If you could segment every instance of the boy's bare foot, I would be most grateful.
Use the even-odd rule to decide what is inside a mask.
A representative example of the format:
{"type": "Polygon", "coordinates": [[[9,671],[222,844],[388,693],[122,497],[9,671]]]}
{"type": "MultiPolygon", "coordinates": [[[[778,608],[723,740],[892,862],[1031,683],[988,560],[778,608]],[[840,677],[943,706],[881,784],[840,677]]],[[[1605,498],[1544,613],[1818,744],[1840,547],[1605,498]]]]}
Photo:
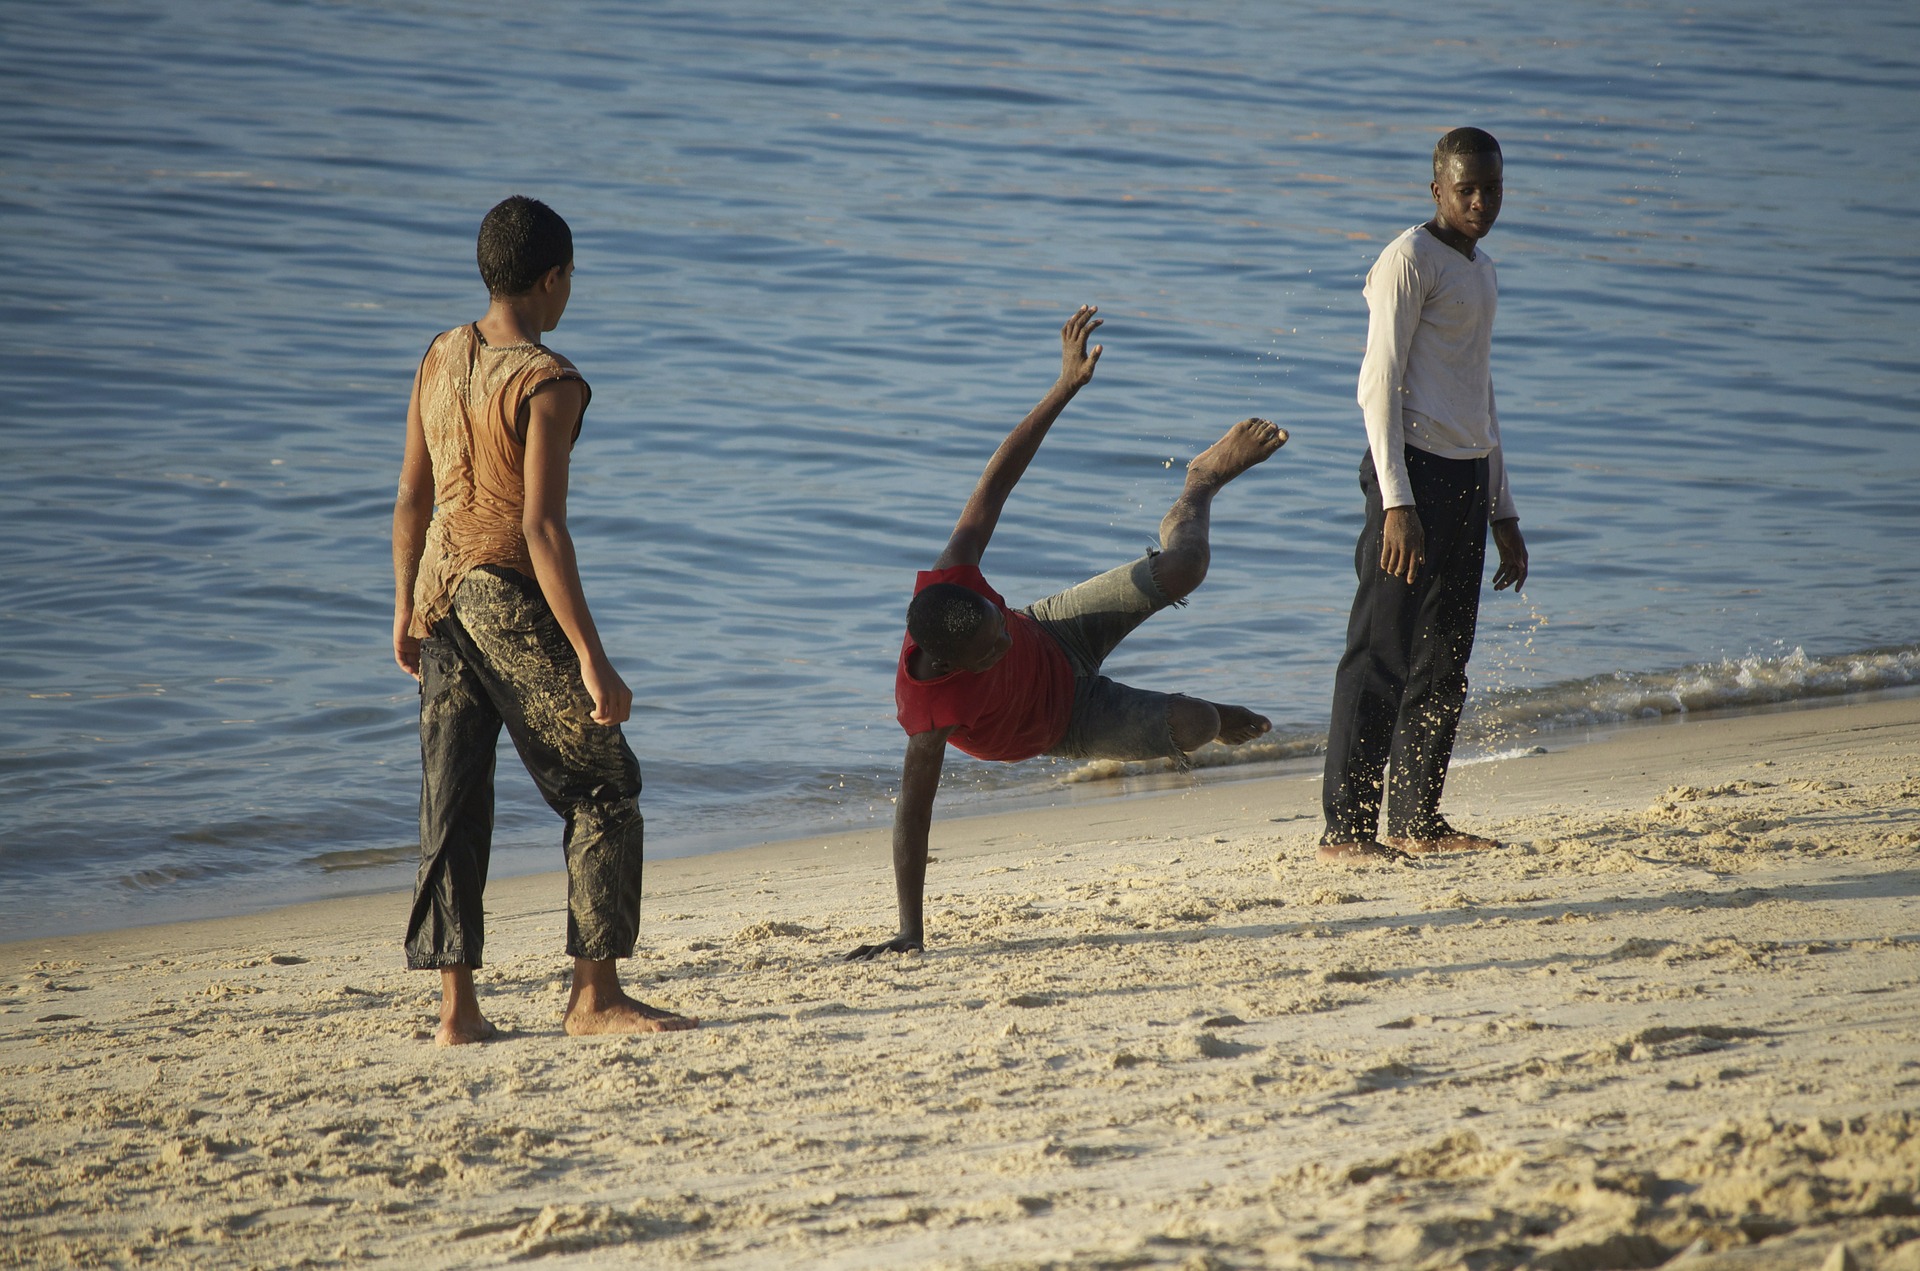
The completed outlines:
{"type": "Polygon", "coordinates": [[[682,1031],[697,1027],[699,1020],[654,1007],[627,996],[623,991],[616,1000],[589,1008],[577,1003],[569,1007],[564,1019],[564,1032],[574,1036],[682,1031]]]}
{"type": "Polygon", "coordinates": [[[627,995],[619,983],[614,961],[576,958],[570,994],[563,1024],[565,1032],[574,1036],[682,1031],[697,1027],[699,1020],[648,1005],[627,995]]]}
{"type": "Polygon", "coordinates": [[[1188,480],[1217,487],[1224,484],[1271,456],[1289,439],[1286,431],[1264,419],[1250,418],[1233,425],[1221,439],[1193,459],[1188,466],[1188,480]]]}
{"type": "Polygon", "coordinates": [[[443,1018],[433,1037],[436,1046],[453,1046],[485,1042],[494,1038],[498,1031],[492,1023],[476,1013],[471,1018],[463,1019],[443,1018]]]}
{"type": "Polygon", "coordinates": [[[1220,720],[1220,725],[1217,740],[1227,745],[1237,745],[1269,732],[1272,724],[1266,717],[1259,715],[1244,707],[1215,703],[1215,708],[1220,720]]]}
{"type": "Polygon", "coordinates": [[[498,1035],[495,1026],[485,1018],[479,1006],[471,968],[464,966],[442,967],[443,992],[440,1024],[434,1036],[435,1045],[451,1046],[484,1042],[498,1035]]]}
{"type": "Polygon", "coordinates": [[[1409,860],[1409,854],[1397,848],[1372,840],[1351,840],[1347,841],[1322,843],[1317,850],[1317,859],[1322,862],[1347,864],[1388,863],[1409,860]]]}
{"type": "Polygon", "coordinates": [[[1449,826],[1443,826],[1435,835],[1423,837],[1405,836],[1391,836],[1385,841],[1393,847],[1412,854],[1421,855],[1454,852],[1496,850],[1504,845],[1497,840],[1456,830],[1449,826]]]}

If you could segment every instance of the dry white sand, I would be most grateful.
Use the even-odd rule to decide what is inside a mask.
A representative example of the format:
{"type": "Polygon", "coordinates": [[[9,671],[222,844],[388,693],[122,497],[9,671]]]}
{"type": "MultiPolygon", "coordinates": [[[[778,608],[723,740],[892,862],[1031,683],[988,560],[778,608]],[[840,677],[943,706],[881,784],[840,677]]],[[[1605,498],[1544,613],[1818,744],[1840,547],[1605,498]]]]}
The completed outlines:
{"type": "Polygon", "coordinates": [[[495,884],[481,1000],[507,1036],[451,1052],[430,1046],[437,978],[401,969],[402,895],[338,901],[248,917],[0,947],[0,1264],[233,1267],[402,1265],[972,1267],[1920,1267],[1920,698],[1626,730],[1609,741],[1455,771],[1448,805],[1459,822],[1509,838],[1505,852],[1354,871],[1313,860],[1317,781],[1294,776],[936,825],[928,956],[851,966],[839,954],[891,930],[891,885],[881,831],[660,864],[650,874],[642,957],[628,966],[649,999],[707,1019],[693,1035],[582,1041],[562,1036],[561,881],[551,876],[495,884]]]}

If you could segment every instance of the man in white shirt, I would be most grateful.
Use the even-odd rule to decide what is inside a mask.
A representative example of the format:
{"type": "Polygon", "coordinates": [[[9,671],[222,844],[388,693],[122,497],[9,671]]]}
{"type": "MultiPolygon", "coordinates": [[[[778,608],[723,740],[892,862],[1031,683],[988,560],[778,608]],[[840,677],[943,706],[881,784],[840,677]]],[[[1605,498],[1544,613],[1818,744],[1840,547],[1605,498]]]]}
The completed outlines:
{"type": "Polygon", "coordinates": [[[1503,192],[1502,156],[1496,139],[1475,127],[1446,133],[1433,151],[1433,219],[1402,234],[1384,250],[1366,279],[1370,328],[1357,391],[1370,447],[1359,471],[1367,512],[1355,559],[1358,582],[1344,655],[1337,670],[1323,789],[1322,860],[1350,861],[1498,847],[1491,839],[1455,830],[1440,815],[1439,804],[1466,688],[1466,667],[1474,638],[1489,522],[1499,557],[1493,586],[1518,590],[1528,575],[1527,553],[1507,479],[1490,374],[1490,337],[1498,291],[1493,262],[1476,248],[1499,215],[1503,192]],[[1387,765],[1385,843],[1376,839],[1387,765]]]}

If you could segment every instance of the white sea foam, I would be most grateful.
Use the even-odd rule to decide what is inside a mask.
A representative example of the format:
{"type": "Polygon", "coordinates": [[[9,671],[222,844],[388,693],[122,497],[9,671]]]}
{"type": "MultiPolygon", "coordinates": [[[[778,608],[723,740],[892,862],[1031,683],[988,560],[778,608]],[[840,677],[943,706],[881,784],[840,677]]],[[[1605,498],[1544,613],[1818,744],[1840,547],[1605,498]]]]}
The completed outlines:
{"type": "Polygon", "coordinates": [[[1651,672],[1621,672],[1527,690],[1491,693],[1470,703],[1469,730],[1489,743],[1534,731],[1553,731],[1721,709],[1739,709],[1920,684],[1920,645],[1814,657],[1798,646],[1782,655],[1752,655],[1651,672]]]}

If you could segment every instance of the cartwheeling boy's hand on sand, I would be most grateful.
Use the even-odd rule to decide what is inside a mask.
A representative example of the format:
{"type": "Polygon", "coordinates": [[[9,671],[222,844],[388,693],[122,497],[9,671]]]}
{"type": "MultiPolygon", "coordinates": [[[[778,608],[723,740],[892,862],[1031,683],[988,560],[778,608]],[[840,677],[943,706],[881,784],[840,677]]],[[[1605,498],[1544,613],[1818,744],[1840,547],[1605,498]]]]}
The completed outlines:
{"type": "Polygon", "coordinates": [[[846,955],[845,960],[871,961],[886,953],[904,953],[924,952],[924,943],[922,939],[899,935],[881,943],[860,945],[846,955]]]}
{"type": "Polygon", "coordinates": [[[1062,363],[1061,384],[1075,392],[1090,382],[1103,348],[1100,344],[1088,350],[1086,342],[1092,332],[1103,324],[1096,316],[1097,307],[1082,305],[1064,324],[1061,331],[1062,349],[1062,363]]]}
{"type": "Polygon", "coordinates": [[[1492,526],[1493,539],[1501,561],[1493,577],[1493,586],[1496,591],[1510,586],[1518,593],[1528,576],[1528,551],[1516,518],[1494,522],[1492,526]]]}
{"type": "Polygon", "coordinates": [[[597,724],[612,726],[626,721],[630,715],[632,692],[609,662],[603,659],[582,663],[582,678],[595,706],[591,719],[597,724]]]}

